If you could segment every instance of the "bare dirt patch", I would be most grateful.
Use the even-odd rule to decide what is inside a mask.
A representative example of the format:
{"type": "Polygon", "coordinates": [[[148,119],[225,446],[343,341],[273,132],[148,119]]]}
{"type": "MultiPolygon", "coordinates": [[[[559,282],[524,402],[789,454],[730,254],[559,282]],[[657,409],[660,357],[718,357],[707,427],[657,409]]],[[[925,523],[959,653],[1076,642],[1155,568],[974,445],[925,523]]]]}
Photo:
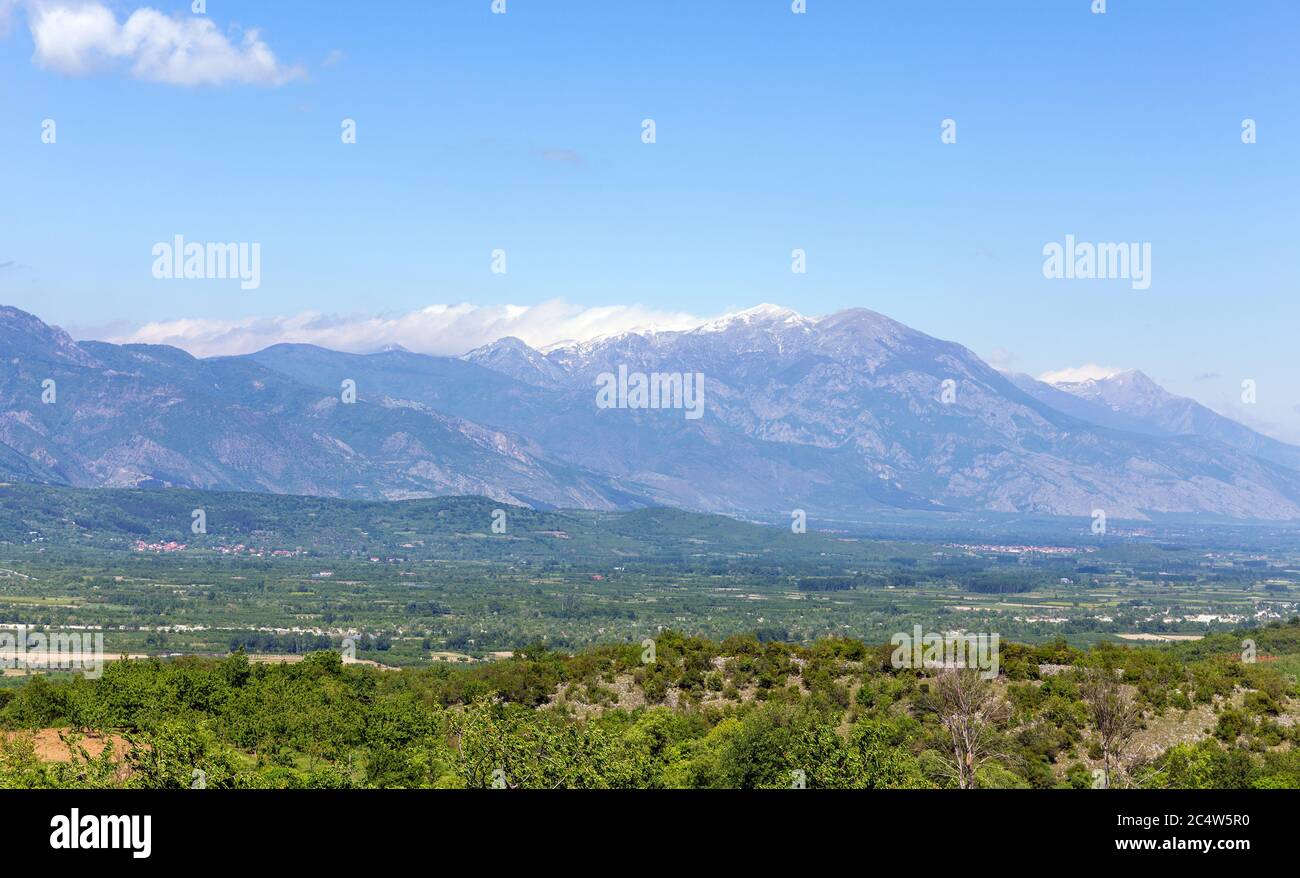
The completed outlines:
{"type": "MultiPolygon", "coordinates": [[[[36,755],[44,761],[67,763],[73,760],[73,752],[61,737],[61,733],[65,734],[71,730],[54,728],[45,728],[32,731],[0,732],[8,739],[29,735],[33,740],[36,755]]],[[[130,745],[125,738],[119,735],[102,736],[97,734],[88,734],[81,737],[78,746],[86,751],[89,756],[93,758],[100,756],[111,741],[115,757],[123,756],[130,749],[130,745]]]]}

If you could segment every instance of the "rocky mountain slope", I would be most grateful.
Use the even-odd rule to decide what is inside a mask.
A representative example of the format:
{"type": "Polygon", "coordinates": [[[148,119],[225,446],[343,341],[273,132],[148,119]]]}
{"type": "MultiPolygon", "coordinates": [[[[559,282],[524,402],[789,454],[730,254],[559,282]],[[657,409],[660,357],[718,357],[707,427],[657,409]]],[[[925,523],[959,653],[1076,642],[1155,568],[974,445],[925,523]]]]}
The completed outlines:
{"type": "Polygon", "coordinates": [[[1062,407],[1059,395],[1067,394],[1088,408],[1088,418],[1104,424],[1108,419],[1115,425],[1156,435],[1193,435],[1215,440],[1247,454],[1275,462],[1293,469],[1300,469],[1300,448],[1265,436],[1190,399],[1171,394],[1139,370],[1127,370],[1105,378],[1047,385],[1025,376],[1014,376],[1013,381],[1024,390],[1042,401],[1062,407]]]}
{"type": "Polygon", "coordinates": [[[78,486],[127,486],[154,485],[386,499],[454,494],[480,494],[505,501],[538,505],[610,508],[637,503],[636,497],[595,473],[547,458],[534,443],[418,404],[381,397],[360,387],[355,404],[344,404],[339,380],[330,392],[306,385],[245,358],[199,360],[176,348],[72,341],[66,334],[14,309],[0,309],[0,468],[17,477],[78,486]],[[43,395],[51,380],[54,396],[43,395]]]}
{"type": "Polygon", "coordinates": [[[936,339],[862,308],[813,319],[775,306],[761,306],[687,331],[632,333],[537,351],[517,339],[503,339],[456,359],[392,350],[361,356],[300,345],[278,345],[248,356],[198,360],[174,348],[74,341],[14,308],[0,311],[0,471],[18,478],[83,486],[167,485],[382,499],[443,494],[478,494],[529,505],[603,509],[658,505],[734,514],[807,510],[811,516],[862,516],[877,508],[992,510],[1086,516],[1099,507],[1115,518],[1187,512],[1237,518],[1300,518],[1300,467],[1286,465],[1300,450],[1212,421],[1194,415],[1178,421],[1169,400],[1153,407],[1109,404],[1104,393],[1083,394],[1002,375],[959,344],[936,339]],[[681,408],[610,408],[596,404],[601,375],[627,373],[703,374],[702,416],[694,420],[681,408]],[[56,381],[57,403],[41,403],[42,380],[56,381]],[[348,405],[339,396],[343,381],[355,382],[358,402],[348,405]]]}
{"type": "Polygon", "coordinates": [[[702,371],[707,377],[708,429],[761,442],[768,461],[798,451],[816,470],[796,477],[805,480],[795,499],[837,505],[846,493],[889,503],[1076,514],[1103,507],[1110,514],[1135,515],[1181,511],[1244,517],[1296,516],[1296,470],[1282,465],[1300,450],[1260,437],[1259,447],[1281,446],[1281,453],[1257,456],[1242,444],[1226,444],[1227,430],[1200,435],[1150,423],[1143,412],[1124,413],[1064,391],[1026,391],[960,345],[936,339],[862,308],[814,320],[775,306],[762,306],[686,332],[632,334],[549,349],[540,368],[536,353],[512,338],[469,353],[466,359],[520,379],[575,392],[622,364],[633,370],[702,371]]]}

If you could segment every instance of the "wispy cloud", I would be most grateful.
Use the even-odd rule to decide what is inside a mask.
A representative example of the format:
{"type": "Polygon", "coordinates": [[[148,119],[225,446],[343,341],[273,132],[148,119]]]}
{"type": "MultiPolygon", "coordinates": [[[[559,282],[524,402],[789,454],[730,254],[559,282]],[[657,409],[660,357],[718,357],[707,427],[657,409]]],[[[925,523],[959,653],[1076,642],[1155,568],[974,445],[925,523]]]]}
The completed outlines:
{"type": "Polygon", "coordinates": [[[538,151],[542,158],[548,161],[552,161],[571,164],[575,166],[580,167],[585,164],[585,160],[581,154],[571,149],[559,148],[543,148],[538,151]]]}
{"type": "Polygon", "coordinates": [[[1017,355],[1013,352],[1003,348],[995,348],[985,359],[986,362],[998,371],[1007,372],[1013,371],[1014,366],[1018,359],[1017,355]]]}
{"type": "Polygon", "coordinates": [[[13,11],[18,7],[20,0],[0,0],[0,38],[8,35],[13,17],[13,11]]]}
{"type": "MultiPolygon", "coordinates": [[[[110,8],[98,0],[29,0],[24,4],[8,1],[9,10],[23,4],[35,46],[34,62],[41,67],[76,77],[124,66],[136,79],[185,86],[237,84],[279,85],[304,75],[300,67],[283,65],[254,28],[227,37],[207,15],[171,16],[147,6],[134,10],[121,23],[110,8]]],[[[3,21],[6,6],[0,4],[0,25],[3,21]]]]}
{"type": "Polygon", "coordinates": [[[293,316],[255,317],[238,320],[184,319],[151,323],[109,339],[116,342],[166,344],[180,347],[199,357],[248,353],[279,343],[308,343],[342,351],[369,352],[395,343],[415,352],[454,356],[506,336],[514,336],[537,348],[569,340],[579,341],[635,330],[683,330],[700,325],[705,319],[692,315],[637,306],[581,307],[558,299],[531,306],[507,305],[438,304],[395,317],[366,315],[347,316],[305,312],[293,316]]]}
{"type": "Polygon", "coordinates": [[[1075,382],[1090,380],[1099,380],[1111,377],[1126,370],[1122,368],[1106,367],[1091,363],[1076,367],[1072,367],[1054,371],[1045,372],[1038,376],[1038,380],[1051,384],[1075,382]]]}

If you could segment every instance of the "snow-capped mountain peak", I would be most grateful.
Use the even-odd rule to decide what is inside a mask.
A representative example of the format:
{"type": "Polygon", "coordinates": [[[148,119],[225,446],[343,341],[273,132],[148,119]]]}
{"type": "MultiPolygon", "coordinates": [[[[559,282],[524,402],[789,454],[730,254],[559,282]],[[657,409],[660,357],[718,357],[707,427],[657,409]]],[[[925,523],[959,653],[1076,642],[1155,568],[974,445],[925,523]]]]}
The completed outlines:
{"type": "Polygon", "coordinates": [[[785,326],[812,325],[815,321],[805,317],[792,309],[768,303],[764,303],[756,306],[728,314],[707,322],[696,328],[694,332],[720,332],[740,326],[785,326]]]}
{"type": "Polygon", "coordinates": [[[1080,397],[1104,403],[1113,409],[1126,411],[1145,410],[1166,404],[1178,398],[1171,394],[1141,371],[1136,369],[1128,369],[1105,377],[1091,378],[1079,381],[1055,381],[1053,387],[1080,397]]]}

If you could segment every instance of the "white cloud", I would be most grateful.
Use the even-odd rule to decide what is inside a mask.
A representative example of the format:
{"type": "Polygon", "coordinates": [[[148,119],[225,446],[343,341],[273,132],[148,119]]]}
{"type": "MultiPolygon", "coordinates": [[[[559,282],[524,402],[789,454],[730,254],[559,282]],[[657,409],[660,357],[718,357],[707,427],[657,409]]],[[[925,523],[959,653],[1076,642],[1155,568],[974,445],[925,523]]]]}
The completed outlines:
{"type": "Polygon", "coordinates": [[[307,343],[341,351],[370,352],[395,343],[419,353],[456,356],[505,336],[516,336],[535,348],[569,340],[580,341],[635,330],[686,330],[702,324],[703,319],[685,313],[655,310],[637,306],[580,307],[557,299],[532,306],[504,305],[440,304],[395,317],[325,315],[311,311],[292,316],[220,320],[178,320],[149,323],[130,333],[109,340],[119,343],[173,344],[199,357],[248,353],[279,343],[307,343]]]}
{"type": "Polygon", "coordinates": [[[1089,363],[1081,366],[1046,372],[1038,376],[1038,380],[1050,384],[1078,382],[1089,380],[1099,380],[1111,377],[1127,370],[1123,368],[1104,367],[1093,363],[1089,363]]]}
{"type": "Polygon", "coordinates": [[[992,352],[983,359],[995,369],[1001,372],[1009,372],[1014,371],[1014,366],[1018,359],[1015,353],[1002,348],[996,348],[992,352]]]}
{"type": "Polygon", "coordinates": [[[214,22],[206,16],[169,16],[149,6],[135,10],[121,24],[112,10],[97,0],[31,0],[27,5],[28,24],[35,44],[34,61],[42,67],[70,75],[84,75],[114,64],[128,64],[132,76],[142,80],[189,86],[232,83],[278,85],[302,75],[301,67],[284,67],[254,28],[243,32],[237,44],[219,30],[214,22]]]}

